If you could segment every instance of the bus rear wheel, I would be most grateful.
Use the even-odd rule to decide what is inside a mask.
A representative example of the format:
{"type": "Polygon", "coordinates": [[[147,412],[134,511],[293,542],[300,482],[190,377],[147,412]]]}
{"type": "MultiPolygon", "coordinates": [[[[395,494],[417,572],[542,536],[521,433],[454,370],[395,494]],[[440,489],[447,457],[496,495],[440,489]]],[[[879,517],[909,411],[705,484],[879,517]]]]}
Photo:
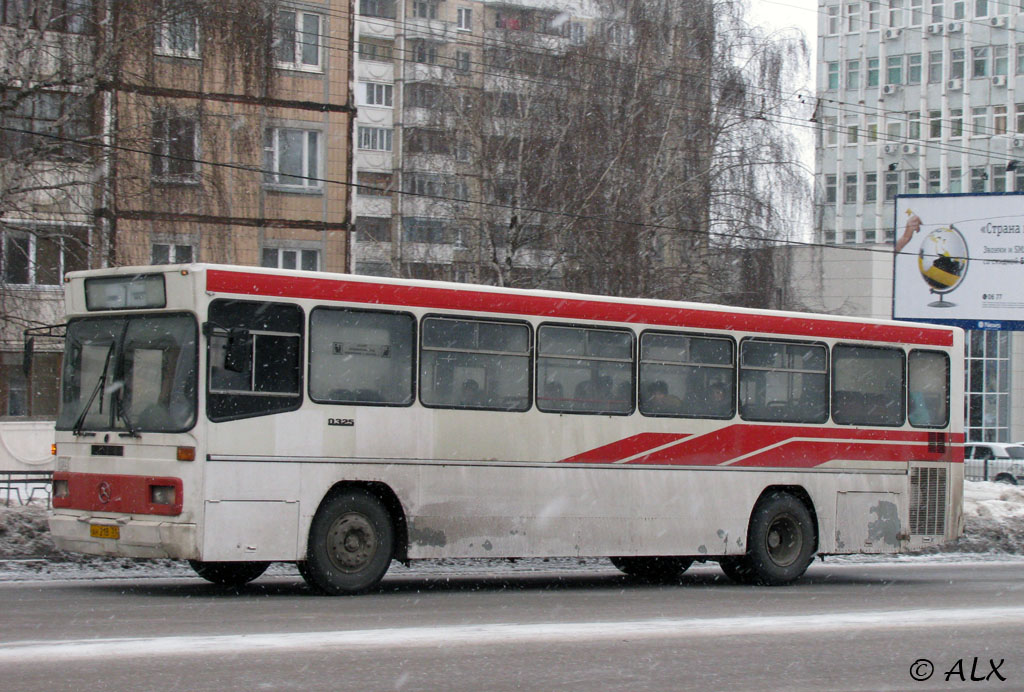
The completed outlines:
{"type": "Polygon", "coordinates": [[[744,584],[773,585],[782,585],[790,583],[803,575],[813,558],[815,547],[815,534],[813,518],[803,502],[789,493],[775,491],[758,502],[751,517],[748,535],[748,550],[745,556],[722,557],[719,564],[725,574],[733,581],[744,584]]]}
{"type": "Polygon", "coordinates": [[[356,489],[342,491],[328,497],[318,510],[311,523],[306,559],[299,567],[300,574],[314,588],[331,596],[362,592],[376,585],[388,570],[394,551],[394,530],[391,516],[378,498],[365,490],[356,489]]]}
{"type": "Polygon", "coordinates": [[[270,562],[205,562],[193,560],[189,560],[189,564],[198,576],[212,583],[224,586],[235,587],[240,587],[254,580],[263,574],[269,566],[270,562]]]}

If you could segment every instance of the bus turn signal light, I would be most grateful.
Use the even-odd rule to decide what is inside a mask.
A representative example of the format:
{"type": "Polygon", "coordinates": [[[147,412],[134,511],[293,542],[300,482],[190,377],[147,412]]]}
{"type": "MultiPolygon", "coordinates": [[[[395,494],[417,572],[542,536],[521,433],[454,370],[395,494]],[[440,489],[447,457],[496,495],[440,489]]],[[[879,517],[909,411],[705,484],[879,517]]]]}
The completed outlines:
{"type": "Polygon", "coordinates": [[[195,461],[196,452],[195,447],[187,446],[179,446],[177,449],[177,461],[195,461]]]}
{"type": "Polygon", "coordinates": [[[56,443],[52,443],[51,446],[51,455],[55,456],[57,453],[57,447],[56,443]]]}
{"type": "Polygon", "coordinates": [[[152,504],[167,505],[173,505],[176,501],[175,486],[153,485],[150,488],[150,501],[152,504]]]}

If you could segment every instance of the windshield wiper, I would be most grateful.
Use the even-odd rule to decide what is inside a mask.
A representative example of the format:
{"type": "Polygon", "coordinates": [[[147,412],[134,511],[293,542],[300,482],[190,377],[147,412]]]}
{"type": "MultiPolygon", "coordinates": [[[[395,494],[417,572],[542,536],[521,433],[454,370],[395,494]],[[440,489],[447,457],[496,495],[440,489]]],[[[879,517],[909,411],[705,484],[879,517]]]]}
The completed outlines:
{"type": "MultiPolygon", "coordinates": [[[[74,435],[79,436],[84,434],[82,430],[85,420],[90,409],[97,396],[105,386],[110,364],[115,347],[115,342],[112,340],[105,358],[104,366],[93,390],[84,407],[77,418],[72,430],[74,435]]],[[[103,410],[103,400],[101,396],[99,407],[99,413],[102,414],[103,410]]]]}
{"type": "Polygon", "coordinates": [[[118,392],[116,399],[116,411],[118,418],[124,422],[127,432],[118,434],[121,437],[131,437],[136,438],[140,436],[128,415],[124,403],[124,397],[122,392],[118,392]]]}

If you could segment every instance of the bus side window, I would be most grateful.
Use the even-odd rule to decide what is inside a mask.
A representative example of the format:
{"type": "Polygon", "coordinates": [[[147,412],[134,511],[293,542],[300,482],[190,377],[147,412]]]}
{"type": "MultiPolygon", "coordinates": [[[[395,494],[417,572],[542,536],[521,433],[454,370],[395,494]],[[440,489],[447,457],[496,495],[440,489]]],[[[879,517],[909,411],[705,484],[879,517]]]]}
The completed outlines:
{"type": "Polygon", "coordinates": [[[908,357],[908,419],[911,425],[917,427],[944,427],[949,422],[949,393],[950,365],[948,356],[945,352],[918,350],[913,350],[908,357]]]}
{"type": "Polygon", "coordinates": [[[823,423],[828,417],[827,346],[816,344],[749,339],[741,343],[740,370],[740,413],[743,420],[777,422],[823,423]]]}
{"type": "Polygon", "coordinates": [[[734,413],[735,390],[734,345],[732,339],[651,332],[646,332],[641,336],[639,373],[640,389],[639,407],[642,415],[709,418],[731,418],[734,413]]]}
{"type": "Polygon", "coordinates": [[[217,421],[265,415],[295,409],[301,404],[301,366],[303,315],[301,308],[290,304],[227,300],[216,300],[211,303],[209,311],[210,329],[208,340],[208,388],[207,409],[210,420],[217,421]],[[236,356],[241,348],[251,349],[251,357],[242,359],[236,356]],[[235,358],[228,358],[229,345],[235,352],[235,358]]]}
{"type": "Polygon", "coordinates": [[[411,314],[352,309],[314,308],[310,317],[309,385],[311,398],[316,402],[342,404],[409,405],[413,402],[413,366],[415,319],[411,314]]]}
{"type": "Polygon", "coordinates": [[[582,328],[556,325],[542,325],[538,331],[537,381],[538,389],[537,407],[542,411],[624,415],[633,412],[635,383],[633,377],[633,332],[625,330],[582,328]]]}
{"type": "Polygon", "coordinates": [[[904,422],[904,364],[905,358],[903,349],[840,345],[836,345],[832,352],[832,417],[836,424],[891,426],[901,426],[904,422]]]}
{"type": "Polygon", "coordinates": [[[530,405],[530,327],[524,323],[430,317],[425,317],[422,324],[420,367],[420,397],[423,404],[432,407],[480,409],[510,411],[526,411],[530,405]]]}

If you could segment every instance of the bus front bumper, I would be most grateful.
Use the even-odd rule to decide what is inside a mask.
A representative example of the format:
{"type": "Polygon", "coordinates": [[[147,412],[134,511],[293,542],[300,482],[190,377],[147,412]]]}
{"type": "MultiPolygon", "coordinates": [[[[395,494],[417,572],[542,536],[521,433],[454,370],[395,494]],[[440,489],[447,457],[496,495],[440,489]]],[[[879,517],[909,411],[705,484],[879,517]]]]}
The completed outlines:
{"type": "Polygon", "coordinates": [[[143,558],[198,559],[197,525],[190,523],[177,523],[157,520],[128,518],[116,519],[92,516],[88,513],[64,513],[54,510],[49,519],[51,535],[57,548],[64,551],[95,555],[143,558]]]}

